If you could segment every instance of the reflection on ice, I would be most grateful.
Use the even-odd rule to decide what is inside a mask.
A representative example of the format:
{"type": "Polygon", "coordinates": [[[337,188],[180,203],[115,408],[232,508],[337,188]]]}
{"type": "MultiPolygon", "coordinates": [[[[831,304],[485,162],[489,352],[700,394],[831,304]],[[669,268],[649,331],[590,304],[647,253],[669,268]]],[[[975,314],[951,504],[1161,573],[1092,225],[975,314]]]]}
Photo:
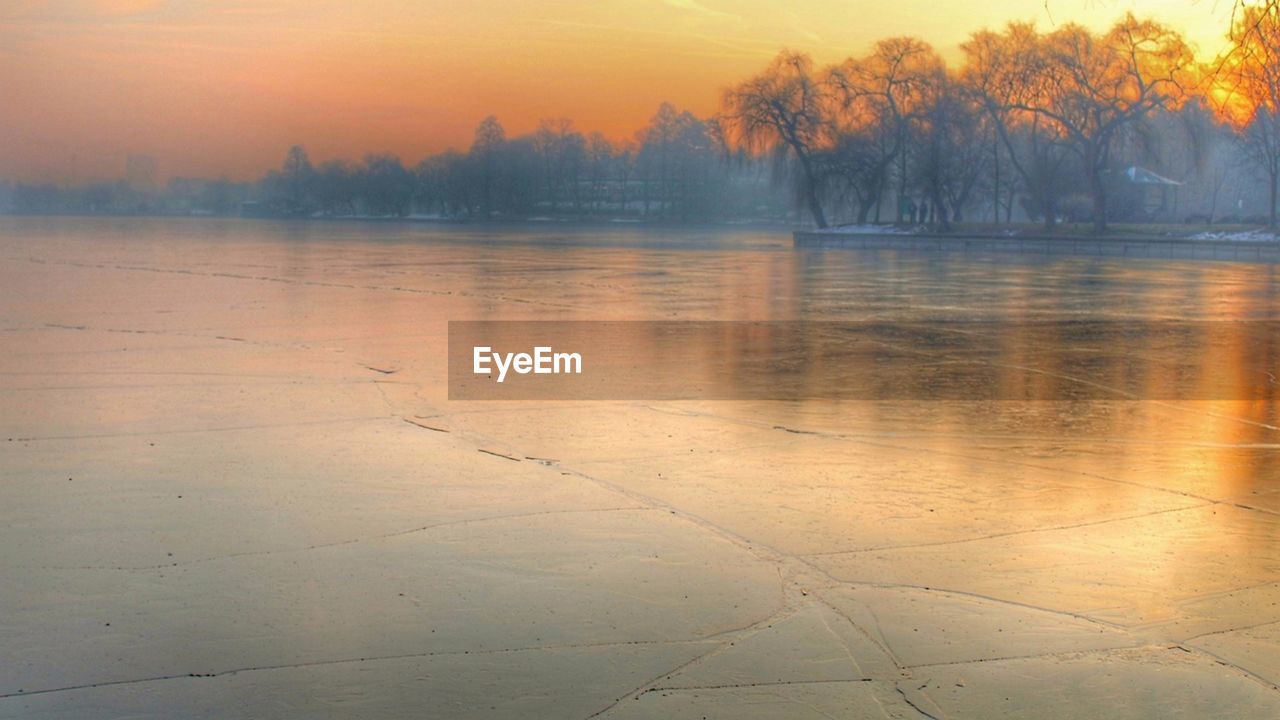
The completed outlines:
{"type": "MultiPolygon", "coordinates": [[[[865,321],[998,315],[1023,321],[1072,317],[1141,322],[1273,320],[1280,290],[1271,265],[796,250],[770,233],[446,229],[393,225],[8,219],[0,228],[0,426],[5,484],[0,493],[0,716],[345,717],[1270,717],[1280,713],[1280,422],[1272,399],[893,400],[448,402],[445,327],[449,319],[865,321]]],[[[1222,372],[1235,371],[1260,348],[1245,344],[1207,349],[1222,372]]]]}

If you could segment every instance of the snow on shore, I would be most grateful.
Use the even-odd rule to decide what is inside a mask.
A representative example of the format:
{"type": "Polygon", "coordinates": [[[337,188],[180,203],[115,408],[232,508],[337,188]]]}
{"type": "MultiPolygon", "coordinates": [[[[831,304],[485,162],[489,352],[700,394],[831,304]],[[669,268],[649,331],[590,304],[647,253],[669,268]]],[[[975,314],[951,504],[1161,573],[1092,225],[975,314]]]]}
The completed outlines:
{"type": "Polygon", "coordinates": [[[1275,242],[1278,238],[1275,232],[1260,230],[1249,230],[1233,232],[1221,232],[1207,231],[1193,235],[1188,239],[1197,240],[1228,241],[1267,242],[1275,242]]]}
{"type": "Polygon", "coordinates": [[[898,234],[904,235],[917,233],[917,228],[906,228],[893,225],[871,225],[843,225],[814,230],[813,232],[828,234],[862,234],[875,235],[898,234]]]}

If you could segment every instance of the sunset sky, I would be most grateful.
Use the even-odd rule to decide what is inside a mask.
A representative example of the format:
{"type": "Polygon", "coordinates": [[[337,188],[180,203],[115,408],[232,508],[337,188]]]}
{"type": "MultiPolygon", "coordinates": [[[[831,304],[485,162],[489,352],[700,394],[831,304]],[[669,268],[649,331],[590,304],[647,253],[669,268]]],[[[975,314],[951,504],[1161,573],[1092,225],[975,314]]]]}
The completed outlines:
{"type": "Polygon", "coordinates": [[[665,99],[702,115],[715,111],[721,88],[758,70],[782,47],[805,50],[824,63],[864,53],[877,38],[911,33],[931,42],[950,60],[971,30],[1032,18],[1044,29],[1073,20],[1101,30],[1126,10],[1156,17],[1180,29],[1208,57],[1220,49],[1231,12],[1231,0],[1048,0],[983,0],[971,3],[934,0],[737,0],[581,0],[474,2],[425,0],[3,0],[0,11],[0,177],[68,182],[121,176],[129,152],[155,156],[161,175],[254,177],[279,163],[288,145],[302,142],[316,160],[390,150],[409,163],[448,147],[466,148],[476,123],[487,114],[496,114],[511,134],[530,131],[541,117],[572,117],[583,130],[599,130],[613,138],[629,137],[665,99]]]}

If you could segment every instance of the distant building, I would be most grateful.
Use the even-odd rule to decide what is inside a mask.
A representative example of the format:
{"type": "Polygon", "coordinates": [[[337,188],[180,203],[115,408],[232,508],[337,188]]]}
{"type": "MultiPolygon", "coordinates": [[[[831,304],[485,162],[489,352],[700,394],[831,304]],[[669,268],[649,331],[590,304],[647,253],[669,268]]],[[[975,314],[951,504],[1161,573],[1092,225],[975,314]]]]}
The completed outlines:
{"type": "Polygon", "coordinates": [[[1131,166],[1124,171],[1124,180],[1127,184],[1130,203],[1136,219],[1146,220],[1155,219],[1163,219],[1176,206],[1178,189],[1182,183],[1160,175],[1148,169],[1137,166],[1131,166]]]}

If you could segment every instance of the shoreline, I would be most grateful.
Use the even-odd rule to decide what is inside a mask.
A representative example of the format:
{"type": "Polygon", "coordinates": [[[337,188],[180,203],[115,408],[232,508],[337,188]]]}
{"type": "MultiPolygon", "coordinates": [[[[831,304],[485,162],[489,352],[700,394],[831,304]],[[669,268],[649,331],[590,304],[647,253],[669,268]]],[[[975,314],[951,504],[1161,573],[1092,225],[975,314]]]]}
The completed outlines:
{"type": "MultiPolygon", "coordinates": [[[[644,231],[699,230],[718,232],[749,231],[788,233],[796,249],[850,249],[955,252],[992,252],[1051,256],[1068,255],[1165,259],[1202,259],[1270,263],[1280,263],[1280,235],[1273,241],[1249,236],[1259,232],[1256,228],[1221,230],[1219,237],[1178,236],[1117,230],[1102,236],[1073,232],[1053,236],[1028,227],[1002,233],[958,229],[947,233],[910,231],[894,225],[883,225],[883,231],[861,230],[853,231],[797,229],[797,225],[764,221],[724,221],[688,222],[603,218],[578,218],[466,219],[420,216],[392,217],[360,216],[258,217],[235,215],[201,215],[157,214],[137,215],[0,213],[0,217],[18,220],[93,219],[108,221],[169,221],[176,220],[330,225],[337,224],[363,224],[466,228],[517,228],[525,230],[549,230],[632,229],[644,231]]],[[[1215,232],[1201,229],[1197,235],[1215,232]]]]}
{"type": "Polygon", "coordinates": [[[919,250],[949,252],[975,252],[990,251],[1034,255],[1075,255],[1105,257],[1131,257],[1161,259],[1201,259],[1280,263],[1280,242],[1256,240],[1206,239],[1151,236],[1085,236],[1081,235],[1006,237],[968,233],[936,234],[852,233],[797,231],[792,234],[795,248],[824,249],[919,250]]]}
{"type": "Polygon", "coordinates": [[[54,219],[63,218],[113,220],[173,220],[240,221],[280,223],[358,223],[424,225],[437,225],[450,227],[597,228],[689,229],[762,230],[792,233],[798,232],[796,224],[763,221],[677,221],[610,218],[505,218],[477,219],[418,216],[393,217],[387,216],[258,216],[234,215],[155,214],[32,213],[0,212],[0,218],[31,219],[54,219]]]}

